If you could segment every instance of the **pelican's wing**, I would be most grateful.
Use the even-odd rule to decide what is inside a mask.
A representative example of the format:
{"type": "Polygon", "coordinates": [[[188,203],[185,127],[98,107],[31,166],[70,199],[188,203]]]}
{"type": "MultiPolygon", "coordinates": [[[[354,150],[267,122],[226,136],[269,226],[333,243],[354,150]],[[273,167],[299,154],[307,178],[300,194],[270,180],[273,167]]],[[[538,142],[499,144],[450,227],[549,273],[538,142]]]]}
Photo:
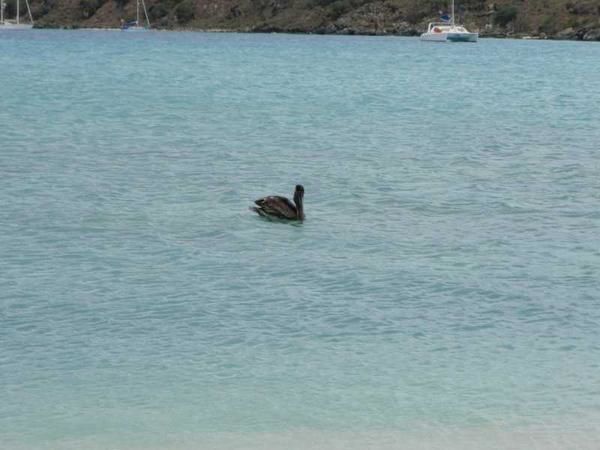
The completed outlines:
{"type": "Polygon", "coordinates": [[[290,219],[296,219],[297,217],[296,207],[289,199],[279,196],[269,196],[256,200],[255,203],[265,214],[281,218],[290,219]]]}

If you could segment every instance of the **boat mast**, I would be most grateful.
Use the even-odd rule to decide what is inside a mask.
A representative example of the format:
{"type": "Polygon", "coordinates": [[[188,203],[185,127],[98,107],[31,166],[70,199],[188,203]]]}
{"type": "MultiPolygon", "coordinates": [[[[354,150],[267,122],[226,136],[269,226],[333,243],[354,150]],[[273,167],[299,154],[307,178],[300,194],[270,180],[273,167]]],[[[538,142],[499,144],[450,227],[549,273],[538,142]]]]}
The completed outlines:
{"type": "Polygon", "coordinates": [[[136,26],[139,26],[139,18],[140,6],[140,2],[141,1],[137,0],[137,4],[136,9],[137,7],[136,20],[136,26]]]}
{"type": "Polygon", "coordinates": [[[19,0],[17,0],[17,4],[16,19],[16,24],[19,25],[19,21],[20,11],[19,12],[20,5],[19,0]]]}
{"type": "Polygon", "coordinates": [[[26,0],[26,4],[30,20],[32,25],[33,25],[33,18],[31,12],[30,5],[29,7],[29,2],[30,1],[26,0]]]}
{"type": "Polygon", "coordinates": [[[148,28],[150,28],[150,23],[146,7],[144,0],[142,0],[142,4],[146,20],[147,29],[148,28]]]}
{"type": "Polygon", "coordinates": [[[0,0],[0,25],[4,24],[4,1],[2,0],[0,0]]]}
{"type": "Polygon", "coordinates": [[[451,23],[453,27],[455,25],[455,21],[454,14],[455,4],[454,0],[452,0],[452,21],[451,23]]]}

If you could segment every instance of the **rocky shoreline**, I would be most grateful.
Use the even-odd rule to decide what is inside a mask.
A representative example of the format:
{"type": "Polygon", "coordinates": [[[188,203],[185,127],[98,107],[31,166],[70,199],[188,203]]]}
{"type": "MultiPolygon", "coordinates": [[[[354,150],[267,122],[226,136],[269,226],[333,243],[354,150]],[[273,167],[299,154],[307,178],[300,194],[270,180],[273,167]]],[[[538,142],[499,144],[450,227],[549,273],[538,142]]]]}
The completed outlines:
{"type": "MultiPolygon", "coordinates": [[[[370,35],[417,36],[426,30],[427,23],[439,17],[440,2],[432,0],[145,0],[150,22],[154,29],[240,32],[324,34],[333,35],[370,35]]],[[[600,41],[600,0],[508,0],[496,2],[488,0],[460,0],[456,19],[466,25],[469,30],[479,31],[481,38],[551,39],[589,41],[600,41]]],[[[37,28],[118,28],[123,21],[135,18],[136,0],[31,0],[31,8],[37,28]]],[[[12,4],[7,0],[9,13],[12,4]]]]}
{"type": "MultiPolygon", "coordinates": [[[[384,36],[417,37],[426,30],[414,28],[399,32],[377,32],[351,29],[331,30],[325,29],[303,30],[287,30],[270,27],[260,26],[255,28],[232,29],[212,28],[164,27],[152,27],[154,31],[193,32],[220,33],[258,33],[307,34],[329,35],[384,36]]],[[[581,41],[600,41],[600,28],[592,28],[590,29],[568,29],[554,35],[539,34],[517,33],[480,32],[479,38],[534,40],[558,40],[581,41]]],[[[35,25],[35,29],[93,30],[111,30],[120,31],[120,28],[114,27],[88,27],[76,25],[67,26],[45,25],[35,25]]]]}

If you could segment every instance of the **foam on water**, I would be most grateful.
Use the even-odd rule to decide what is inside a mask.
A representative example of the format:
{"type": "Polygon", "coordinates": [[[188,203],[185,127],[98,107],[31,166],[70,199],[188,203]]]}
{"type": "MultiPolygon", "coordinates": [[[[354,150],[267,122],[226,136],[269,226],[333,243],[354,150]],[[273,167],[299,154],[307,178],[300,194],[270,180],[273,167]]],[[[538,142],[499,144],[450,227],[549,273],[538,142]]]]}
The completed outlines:
{"type": "Polygon", "coordinates": [[[598,438],[600,346],[600,176],[600,126],[600,46],[581,43],[483,40],[476,45],[423,45],[417,39],[184,33],[33,32],[0,34],[0,448],[420,448],[478,448],[489,439],[487,448],[589,448],[598,438]],[[269,194],[291,195],[296,182],[304,184],[307,221],[298,227],[261,220],[246,209],[255,198],[269,194]]]}

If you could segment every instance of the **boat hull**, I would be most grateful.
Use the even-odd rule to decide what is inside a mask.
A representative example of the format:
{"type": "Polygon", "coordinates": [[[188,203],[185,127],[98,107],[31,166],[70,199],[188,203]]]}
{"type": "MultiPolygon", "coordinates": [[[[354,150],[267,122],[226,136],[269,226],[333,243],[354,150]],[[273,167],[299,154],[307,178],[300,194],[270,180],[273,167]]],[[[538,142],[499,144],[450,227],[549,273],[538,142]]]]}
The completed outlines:
{"type": "Polygon", "coordinates": [[[448,33],[447,37],[447,41],[452,42],[477,42],[478,38],[478,33],[448,33]]]}
{"type": "Polygon", "coordinates": [[[33,28],[33,24],[16,24],[5,22],[6,23],[0,24],[0,30],[16,30],[14,31],[21,30],[29,30],[33,28]]]}
{"type": "Polygon", "coordinates": [[[446,42],[447,38],[446,33],[422,33],[420,37],[421,41],[442,42],[446,42]]]}
{"type": "Polygon", "coordinates": [[[422,41],[437,42],[477,42],[478,38],[478,33],[459,33],[451,32],[447,33],[443,32],[441,33],[423,33],[420,38],[422,41]]]}
{"type": "Polygon", "coordinates": [[[122,31],[129,32],[144,32],[148,31],[147,28],[138,26],[130,26],[132,27],[122,28],[122,31]]]}

